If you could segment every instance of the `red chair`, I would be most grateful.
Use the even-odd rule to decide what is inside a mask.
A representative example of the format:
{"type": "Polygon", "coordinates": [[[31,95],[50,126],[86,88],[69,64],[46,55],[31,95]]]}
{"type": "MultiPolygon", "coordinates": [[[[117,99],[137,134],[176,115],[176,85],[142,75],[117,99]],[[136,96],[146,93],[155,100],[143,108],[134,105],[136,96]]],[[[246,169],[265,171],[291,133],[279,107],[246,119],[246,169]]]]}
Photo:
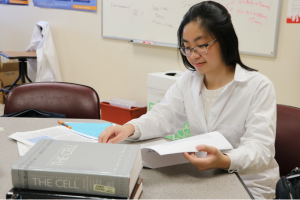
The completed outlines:
{"type": "Polygon", "coordinates": [[[86,86],[77,84],[60,82],[36,82],[20,85],[13,89],[9,94],[7,98],[4,110],[4,114],[13,113],[28,109],[34,109],[56,113],[65,114],[67,118],[94,119],[100,119],[100,103],[99,98],[97,92],[93,88],[86,86]]]}
{"type": "Polygon", "coordinates": [[[275,149],[276,151],[275,158],[279,165],[280,172],[280,176],[284,176],[291,172],[295,167],[300,167],[300,112],[299,108],[283,105],[277,105],[277,127],[276,134],[275,149]]]}

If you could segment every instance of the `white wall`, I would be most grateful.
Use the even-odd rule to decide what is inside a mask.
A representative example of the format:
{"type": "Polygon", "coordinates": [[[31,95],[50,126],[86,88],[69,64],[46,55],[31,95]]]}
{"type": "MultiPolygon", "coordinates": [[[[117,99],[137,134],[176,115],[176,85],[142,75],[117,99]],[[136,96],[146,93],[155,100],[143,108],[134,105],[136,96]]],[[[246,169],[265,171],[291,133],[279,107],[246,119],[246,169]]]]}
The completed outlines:
{"type": "MultiPolygon", "coordinates": [[[[38,8],[33,6],[33,2],[29,0],[30,6],[16,6],[0,4],[0,51],[24,51],[30,43],[30,40],[35,24],[40,20],[49,22],[58,55],[63,81],[83,84],[91,86],[97,91],[101,99],[108,99],[116,97],[135,100],[145,103],[147,102],[147,73],[170,70],[185,70],[179,58],[177,51],[172,48],[133,44],[121,40],[105,39],[101,37],[101,1],[99,0],[97,13],[93,13],[80,11],[38,8]]],[[[285,23],[288,1],[283,0],[282,4],[279,28],[279,34],[277,56],[276,58],[270,58],[246,55],[242,55],[242,61],[247,65],[258,70],[262,73],[269,77],[274,84],[276,90],[278,103],[300,107],[300,52],[299,48],[300,44],[300,25],[285,23]]]]}

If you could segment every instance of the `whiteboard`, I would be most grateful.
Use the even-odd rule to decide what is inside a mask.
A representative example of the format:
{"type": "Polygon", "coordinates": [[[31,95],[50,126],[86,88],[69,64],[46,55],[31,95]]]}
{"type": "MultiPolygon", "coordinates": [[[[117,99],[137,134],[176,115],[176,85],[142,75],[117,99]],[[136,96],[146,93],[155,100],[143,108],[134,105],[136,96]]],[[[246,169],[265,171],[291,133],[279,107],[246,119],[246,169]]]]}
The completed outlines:
{"type": "MultiPolygon", "coordinates": [[[[191,6],[202,0],[102,0],[102,37],[107,38],[126,40],[136,43],[143,43],[145,40],[148,44],[155,45],[173,47],[178,47],[177,42],[177,30],[184,15],[191,6]]],[[[273,57],[277,56],[276,55],[279,18],[280,14],[281,0],[214,0],[227,8],[231,16],[233,24],[239,40],[239,49],[241,54],[246,54],[273,57]]]]}

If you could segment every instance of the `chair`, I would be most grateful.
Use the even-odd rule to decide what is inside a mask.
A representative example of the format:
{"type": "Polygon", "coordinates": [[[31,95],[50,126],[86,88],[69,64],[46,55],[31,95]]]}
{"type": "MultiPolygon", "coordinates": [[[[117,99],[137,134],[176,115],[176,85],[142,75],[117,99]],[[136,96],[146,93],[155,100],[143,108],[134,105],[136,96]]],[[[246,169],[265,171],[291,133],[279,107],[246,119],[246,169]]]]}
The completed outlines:
{"type": "Polygon", "coordinates": [[[283,105],[277,104],[277,126],[275,146],[276,151],[275,158],[279,165],[280,171],[280,176],[284,176],[291,172],[295,167],[300,167],[300,154],[299,156],[300,150],[300,110],[299,108],[283,105]]]}
{"type": "Polygon", "coordinates": [[[94,119],[100,119],[100,105],[99,98],[97,92],[93,88],[86,86],[77,84],[60,82],[36,82],[20,85],[13,89],[9,94],[7,98],[4,110],[4,114],[13,113],[28,109],[34,109],[56,113],[65,114],[67,118],[94,119]]]}

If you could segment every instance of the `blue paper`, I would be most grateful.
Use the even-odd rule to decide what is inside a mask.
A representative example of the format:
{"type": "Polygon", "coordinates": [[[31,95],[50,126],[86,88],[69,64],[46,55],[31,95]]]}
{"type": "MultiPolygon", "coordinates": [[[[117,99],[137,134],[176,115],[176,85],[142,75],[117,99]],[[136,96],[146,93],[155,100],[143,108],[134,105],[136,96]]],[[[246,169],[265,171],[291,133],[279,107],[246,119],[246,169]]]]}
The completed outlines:
{"type": "Polygon", "coordinates": [[[28,0],[0,0],[0,4],[6,4],[17,5],[21,5],[28,6],[28,0]]]}
{"type": "Polygon", "coordinates": [[[110,126],[114,124],[112,123],[82,123],[66,122],[66,124],[72,127],[72,130],[88,135],[93,137],[98,138],[98,137],[105,129],[105,128],[110,126]]]}
{"type": "Polygon", "coordinates": [[[54,8],[63,9],[76,10],[85,11],[96,12],[97,8],[97,0],[33,0],[34,6],[48,8],[54,8]]]}
{"type": "Polygon", "coordinates": [[[52,140],[54,139],[48,136],[40,136],[42,137],[32,138],[27,140],[35,144],[36,143],[41,139],[52,139],[52,140]]]}

